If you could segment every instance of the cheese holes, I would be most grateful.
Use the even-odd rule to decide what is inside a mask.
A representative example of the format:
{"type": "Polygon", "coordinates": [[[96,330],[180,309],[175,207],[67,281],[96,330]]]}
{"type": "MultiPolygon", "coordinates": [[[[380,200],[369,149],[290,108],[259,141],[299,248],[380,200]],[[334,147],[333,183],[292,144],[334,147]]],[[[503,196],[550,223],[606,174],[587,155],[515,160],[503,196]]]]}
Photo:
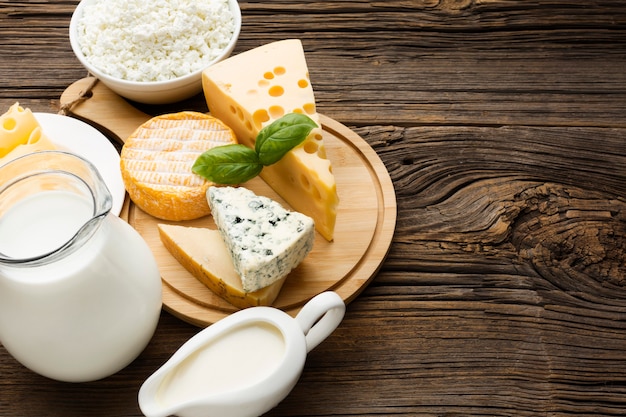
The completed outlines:
{"type": "Polygon", "coordinates": [[[319,190],[315,187],[312,184],[308,177],[304,174],[303,173],[300,177],[300,181],[303,189],[307,191],[312,195],[315,200],[321,200],[321,194],[319,190]]]}
{"type": "Polygon", "coordinates": [[[274,119],[278,119],[284,116],[285,112],[282,106],[271,106],[269,109],[269,113],[272,118],[274,119]]]}
{"type": "Polygon", "coordinates": [[[309,154],[313,154],[317,152],[319,148],[317,143],[311,139],[304,144],[303,149],[309,154]]]}
{"type": "Polygon", "coordinates": [[[284,89],[283,87],[279,85],[277,85],[270,87],[270,89],[268,91],[269,95],[273,97],[279,97],[283,95],[284,93],[284,89]]]}
{"type": "Polygon", "coordinates": [[[7,117],[4,121],[2,126],[4,130],[9,131],[11,131],[15,129],[17,125],[17,123],[15,119],[10,117],[7,117]]]}
{"type": "Polygon", "coordinates": [[[309,180],[305,174],[301,175],[301,183],[304,189],[307,190],[309,189],[311,185],[309,180]]]}
{"type": "Polygon", "coordinates": [[[256,111],[255,111],[253,115],[253,122],[259,130],[260,130],[263,124],[264,123],[270,120],[269,112],[265,109],[260,109],[256,111]]]}
{"type": "Polygon", "coordinates": [[[238,107],[231,105],[229,108],[230,112],[235,115],[236,115],[239,120],[242,121],[244,120],[244,115],[242,109],[239,107],[238,107]]]}
{"type": "Polygon", "coordinates": [[[38,142],[42,135],[41,129],[36,128],[30,135],[28,139],[27,144],[33,144],[38,142]]]}
{"type": "Polygon", "coordinates": [[[269,95],[273,97],[281,97],[284,93],[284,88],[279,85],[269,86],[270,84],[268,80],[273,80],[276,76],[280,76],[286,74],[286,70],[283,66],[279,66],[270,71],[266,71],[263,75],[263,79],[258,81],[258,86],[264,88],[269,87],[268,91],[269,95]]]}
{"type": "Polygon", "coordinates": [[[305,105],[304,103],[303,110],[308,114],[315,114],[316,112],[316,108],[314,103],[306,103],[305,105]]]}
{"type": "Polygon", "coordinates": [[[315,200],[320,200],[321,198],[321,193],[319,191],[316,187],[313,187],[312,194],[315,200]]]}
{"type": "Polygon", "coordinates": [[[237,116],[239,120],[244,122],[245,128],[250,132],[252,132],[253,128],[252,123],[244,117],[244,115],[242,109],[233,105],[232,104],[229,108],[229,109],[232,114],[237,116]]]}

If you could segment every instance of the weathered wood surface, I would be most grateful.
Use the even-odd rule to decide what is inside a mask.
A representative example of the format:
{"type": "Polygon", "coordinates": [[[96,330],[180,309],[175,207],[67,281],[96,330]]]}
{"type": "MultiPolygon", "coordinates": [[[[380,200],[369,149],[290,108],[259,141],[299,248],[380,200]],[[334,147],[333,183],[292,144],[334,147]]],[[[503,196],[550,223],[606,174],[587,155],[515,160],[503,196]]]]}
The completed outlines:
{"type": "MultiPolygon", "coordinates": [[[[626,4],[622,1],[347,1],[274,1],[241,3],[244,25],[237,52],[283,37],[302,38],[321,112],[353,128],[378,152],[390,172],[398,198],[398,223],[390,254],[372,285],[351,304],[340,328],[310,355],[299,385],[270,416],[427,415],[439,416],[494,415],[626,415],[626,4]]],[[[72,82],[87,75],[72,55],[66,29],[76,1],[0,2],[0,108],[6,108],[16,100],[36,111],[57,111],[60,93],[72,82]]],[[[135,397],[141,382],[197,329],[164,313],[156,335],[142,356],[121,373],[99,382],[73,385],[46,380],[20,367],[0,348],[0,416],[140,416],[135,397]]],[[[143,109],[154,113],[182,107],[204,109],[201,96],[176,106],[143,109]]]]}

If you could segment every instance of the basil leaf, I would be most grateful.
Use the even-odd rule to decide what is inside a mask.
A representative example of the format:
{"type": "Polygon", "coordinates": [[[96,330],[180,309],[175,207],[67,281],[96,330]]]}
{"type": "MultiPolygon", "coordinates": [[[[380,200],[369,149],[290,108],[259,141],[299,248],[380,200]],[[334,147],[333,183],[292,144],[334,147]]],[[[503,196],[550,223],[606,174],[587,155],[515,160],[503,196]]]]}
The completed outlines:
{"type": "Polygon", "coordinates": [[[262,129],[257,136],[255,147],[256,152],[262,165],[267,166],[279,161],[286,153],[304,141],[313,128],[318,126],[312,119],[305,115],[297,113],[289,113],[262,129]]]}
{"type": "Polygon", "coordinates": [[[228,184],[233,185],[245,182],[253,178],[259,174],[263,168],[255,151],[241,144],[228,145],[220,146],[210,149],[199,156],[192,167],[193,172],[217,184],[228,184]]]}
{"type": "Polygon", "coordinates": [[[217,184],[228,184],[233,185],[245,182],[260,174],[264,166],[270,165],[278,161],[289,151],[304,141],[313,128],[317,127],[316,123],[306,115],[294,113],[290,113],[282,117],[260,131],[256,139],[255,150],[240,144],[225,145],[210,149],[199,156],[192,167],[193,172],[217,184]]]}

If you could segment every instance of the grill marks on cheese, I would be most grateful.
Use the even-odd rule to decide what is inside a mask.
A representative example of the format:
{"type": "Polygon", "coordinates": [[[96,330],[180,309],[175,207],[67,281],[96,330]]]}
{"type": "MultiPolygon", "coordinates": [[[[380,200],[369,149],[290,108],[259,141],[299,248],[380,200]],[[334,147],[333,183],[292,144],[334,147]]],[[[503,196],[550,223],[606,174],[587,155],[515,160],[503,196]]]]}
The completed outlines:
{"type": "Polygon", "coordinates": [[[237,143],[233,131],[222,122],[214,117],[199,112],[181,112],[154,117],[142,125],[127,139],[121,153],[121,167],[123,180],[130,197],[136,205],[149,214],[161,219],[175,221],[195,219],[209,214],[210,210],[206,198],[206,191],[212,183],[193,173],[191,168],[197,157],[207,150],[217,146],[237,143]]]}
{"type": "Polygon", "coordinates": [[[326,155],[319,117],[316,112],[315,99],[301,42],[295,38],[268,44],[231,57],[206,69],[203,73],[203,87],[206,100],[212,114],[233,128],[240,142],[252,148],[259,131],[265,126],[286,114],[292,112],[305,114],[312,118],[320,127],[312,130],[306,140],[275,164],[264,168],[260,175],[292,208],[313,218],[317,229],[328,241],[333,239],[337,208],[339,200],[331,164],[326,155]]]}

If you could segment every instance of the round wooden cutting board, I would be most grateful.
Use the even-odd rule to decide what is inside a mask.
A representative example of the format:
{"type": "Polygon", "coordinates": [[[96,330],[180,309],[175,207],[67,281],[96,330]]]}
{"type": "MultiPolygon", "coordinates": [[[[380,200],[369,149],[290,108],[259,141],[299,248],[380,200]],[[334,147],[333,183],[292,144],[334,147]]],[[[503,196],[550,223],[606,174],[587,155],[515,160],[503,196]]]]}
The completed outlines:
{"type": "MultiPolygon", "coordinates": [[[[332,164],[340,200],[336,224],[334,241],[328,242],[318,233],[311,253],[287,278],[273,306],[293,315],[309,300],[318,293],[328,290],[336,291],[346,303],[352,301],[374,277],[386,256],[394,233],[396,218],[396,201],[392,182],[384,165],[373,149],[359,136],[345,126],[320,114],[327,154],[332,164]]],[[[163,303],[166,310],[183,320],[204,328],[238,309],[220,298],[195,278],[174,259],[160,241],[157,225],[161,223],[174,223],[157,219],[147,214],[129,201],[122,215],[143,237],[152,250],[159,266],[163,282],[163,303]]],[[[119,137],[122,142],[133,130],[151,117],[140,112],[100,83],[93,84],[93,79],[83,79],[71,85],[61,97],[61,104],[73,115],[119,137]]],[[[289,207],[276,193],[258,177],[242,185],[261,195],[269,197],[289,207]]],[[[175,223],[187,226],[215,228],[212,216],[208,216],[197,220],[175,223]]]]}

